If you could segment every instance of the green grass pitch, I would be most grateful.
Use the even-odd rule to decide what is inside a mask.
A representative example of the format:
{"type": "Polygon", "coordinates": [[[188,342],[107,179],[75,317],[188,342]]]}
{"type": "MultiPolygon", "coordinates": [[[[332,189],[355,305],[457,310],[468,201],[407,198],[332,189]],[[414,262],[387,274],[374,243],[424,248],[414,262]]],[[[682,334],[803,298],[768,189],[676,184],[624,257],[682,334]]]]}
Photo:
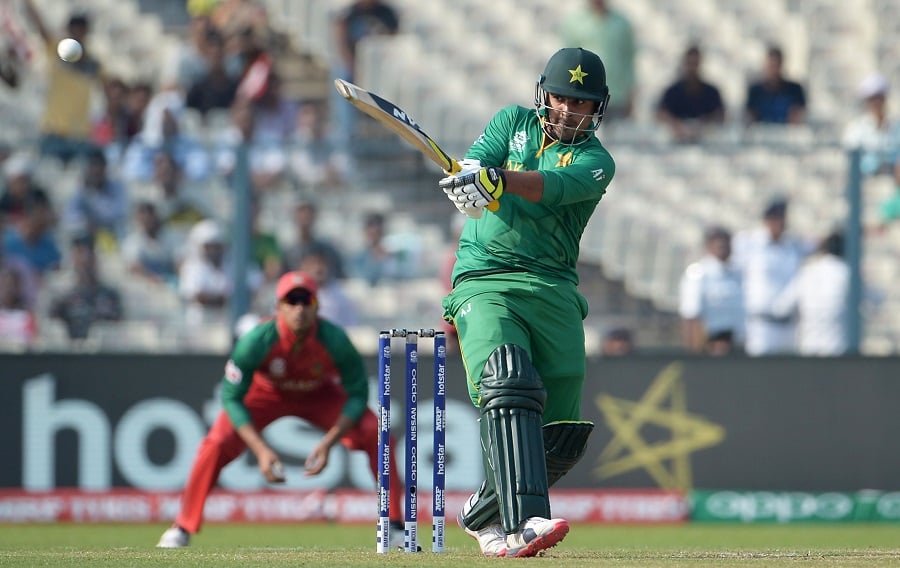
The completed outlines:
{"type": "MultiPolygon", "coordinates": [[[[135,524],[52,524],[0,525],[0,566],[88,567],[301,567],[462,567],[495,565],[499,562],[518,562],[550,567],[684,567],[711,566],[740,567],[785,566],[883,567],[900,565],[900,524],[809,524],[777,525],[695,524],[672,526],[618,526],[574,525],[567,538],[558,546],[533,559],[511,560],[482,558],[474,541],[448,522],[447,552],[439,555],[425,552],[409,556],[395,551],[381,557],[374,552],[374,526],[321,524],[277,525],[249,524],[210,524],[195,538],[188,549],[160,550],[153,547],[166,526],[135,524]]],[[[420,528],[423,548],[430,551],[430,526],[420,528]]]]}

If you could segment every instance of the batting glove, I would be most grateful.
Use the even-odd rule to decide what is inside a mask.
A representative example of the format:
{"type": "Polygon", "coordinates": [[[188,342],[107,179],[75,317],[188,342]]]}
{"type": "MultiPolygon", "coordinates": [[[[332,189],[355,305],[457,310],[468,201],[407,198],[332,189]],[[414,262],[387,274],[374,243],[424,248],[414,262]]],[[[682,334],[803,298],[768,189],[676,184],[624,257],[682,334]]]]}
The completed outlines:
{"type": "Polygon", "coordinates": [[[439,185],[457,209],[471,218],[477,219],[481,217],[483,213],[483,208],[474,206],[474,204],[463,201],[458,201],[444,186],[452,187],[453,183],[452,180],[461,176],[472,174],[482,169],[480,161],[472,159],[465,159],[457,161],[462,170],[454,174],[445,171],[448,175],[439,185]]]}
{"type": "Polygon", "coordinates": [[[502,169],[494,167],[483,167],[473,171],[463,171],[455,176],[445,178],[440,181],[439,185],[451,200],[468,208],[474,207],[483,208],[497,201],[503,193],[505,185],[505,175],[502,169]]]}

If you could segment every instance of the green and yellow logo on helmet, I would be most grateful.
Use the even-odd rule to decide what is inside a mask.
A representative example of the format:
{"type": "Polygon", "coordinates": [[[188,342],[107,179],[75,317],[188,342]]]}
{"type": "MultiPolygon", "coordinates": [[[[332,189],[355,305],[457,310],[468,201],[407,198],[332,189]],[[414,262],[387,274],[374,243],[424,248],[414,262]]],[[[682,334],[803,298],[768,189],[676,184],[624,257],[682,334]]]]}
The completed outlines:
{"type": "Polygon", "coordinates": [[[569,83],[577,81],[582,84],[584,84],[583,78],[589,74],[584,72],[580,64],[574,69],[569,70],[572,76],[569,83]]]}

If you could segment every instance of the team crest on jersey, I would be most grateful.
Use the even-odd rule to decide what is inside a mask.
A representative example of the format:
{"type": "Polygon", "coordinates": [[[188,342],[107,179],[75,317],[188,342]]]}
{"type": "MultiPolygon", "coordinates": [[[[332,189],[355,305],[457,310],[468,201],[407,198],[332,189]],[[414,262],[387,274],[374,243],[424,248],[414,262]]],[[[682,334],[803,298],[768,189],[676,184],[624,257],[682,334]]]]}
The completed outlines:
{"type": "Polygon", "coordinates": [[[232,360],[228,360],[225,367],[225,377],[227,381],[233,384],[239,384],[242,379],[242,372],[238,366],[232,360]]]}
{"type": "Polygon", "coordinates": [[[286,369],[286,361],[281,358],[275,358],[270,362],[269,367],[269,372],[272,376],[279,377],[284,376],[286,369]]]}
{"type": "Polygon", "coordinates": [[[509,142],[509,151],[519,152],[523,152],[528,139],[527,133],[524,131],[517,131],[509,142]]]}
{"type": "Polygon", "coordinates": [[[557,153],[558,159],[556,166],[560,168],[569,166],[572,162],[573,154],[571,151],[564,153],[557,153]]]}

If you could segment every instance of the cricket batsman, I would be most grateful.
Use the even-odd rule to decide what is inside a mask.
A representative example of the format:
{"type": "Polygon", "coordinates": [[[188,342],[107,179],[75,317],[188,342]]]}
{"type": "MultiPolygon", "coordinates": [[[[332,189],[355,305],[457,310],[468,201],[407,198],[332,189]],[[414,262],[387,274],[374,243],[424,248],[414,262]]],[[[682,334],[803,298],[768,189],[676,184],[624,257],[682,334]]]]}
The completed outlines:
{"type": "Polygon", "coordinates": [[[458,518],[459,525],[478,542],[485,556],[530,557],[559,543],[570,530],[566,519],[551,517],[548,488],[570,470],[584,454],[593,424],[580,420],[582,388],[586,373],[583,320],[589,311],[585,298],[577,291],[579,244],[584,228],[613,177],[616,165],[595,134],[610,100],[604,65],[597,55],[581,48],[565,48],[552,55],[535,86],[534,110],[518,106],[504,107],[494,116],[461,161],[462,171],[438,183],[459,210],[469,216],[460,237],[450,292],[443,301],[444,317],[457,329],[471,400],[480,410],[480,430],[485,481],[465,505],[458,518]],[[493,212],[484,210],[498,200],[500,208],[493,212]]]}
{"type": "MultiPolygon", "coordinates": [[[[222,386],[222,411],[201,444],[182,494],[181,507],[173,525],[164,532],[157,545],[161,548],[187,547],[191,535],[200,531],[205,501],[224,467],[235,459],[248,447],[255,456],[261,473],[269,483],[285,482],[284,473],[278,456],[260,435],[267,426],[280,417],[296,416],[321,429],[324,435],[305,461],[306,476],[318,475],[327,465],[331,448],[339,442],[349,449],[366,451],[373,476],[378,474],[377,438],[379,431],[378,419],[367,406],[368,382],[363,360],[344,331],[333,323],[318,317],[317,287],[311,276],[304,272],[295,271],[284,274],[276,285],[277,304],[275,317],[258,325],[239,339],[226,365],[222,386]]],[[[401,488],[391,442],[390,469],[390,515],[393,535],[398,537],[392,548],[403,542],[403,528],[400,500],[401,488]]]]}

